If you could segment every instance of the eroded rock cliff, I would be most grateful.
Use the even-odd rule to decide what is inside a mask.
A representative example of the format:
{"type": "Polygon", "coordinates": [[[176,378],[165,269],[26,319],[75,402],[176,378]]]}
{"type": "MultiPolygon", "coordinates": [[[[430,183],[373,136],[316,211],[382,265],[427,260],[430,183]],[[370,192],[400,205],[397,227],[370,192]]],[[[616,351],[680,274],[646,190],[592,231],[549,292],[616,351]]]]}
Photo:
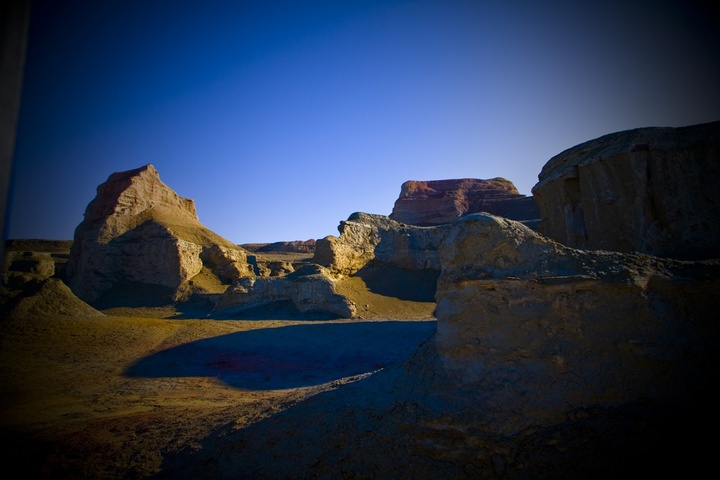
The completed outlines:
{"type": "Polygon", "coordinates": [[[540,173],[538,182],[533,188],[533,194],[542,214],[539,231],[550,238],[572,247],[627,252],[633,251],[682,259],[720,258],[720,173],[720,122],[676,128],[641,128],[609,134],[568,149],[549,160],[540,173]]]}
{"type": "Polygon", "coordinates": [[[137,169],[112,174],[97,190],[97,196],[88,204],[83,222],[76,228],[67,268],[70,286],[77,296],[88,302],[96,302],[104,296],[113,297],[112,303],[130,301],[134,294],[144,294],[150,291],[173,302],[186,298],[192,290],[192,279],[206,269],[227,285],[239,276],[252,275],[252,267],[248,264],[245,251],[209,230],[200,223],[192,200],[181,197],[160,180],[157,170],[151,164],[137,169]]]}

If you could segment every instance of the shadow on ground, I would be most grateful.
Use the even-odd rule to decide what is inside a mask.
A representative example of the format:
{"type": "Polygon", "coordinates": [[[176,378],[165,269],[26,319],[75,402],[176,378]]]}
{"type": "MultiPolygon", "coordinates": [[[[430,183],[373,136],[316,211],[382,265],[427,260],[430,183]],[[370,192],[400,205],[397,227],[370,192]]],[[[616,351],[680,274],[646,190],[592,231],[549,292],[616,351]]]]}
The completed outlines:
{"type": "Polygon", "coordinates": [[[425,270],[409,270],[393,267],[373,267],[371,263],[354,274],[362,279],[370,291],[377,294],[405,300],[423,302],[434,302],[439,271],[429,269],[425,270]]]}
{"type": "Polygon", "coordinates": [[[317,385],[345,377],[374,371],[404,360],[435,332],[436,321],[384,321],[380,322],[359,322],[295,325],[246,331],[200,340],[161,351],[140,360],[125,371],[125,375],[132,377],[215,377],[235,388],[266,390],[294,388],[317,385]]]}

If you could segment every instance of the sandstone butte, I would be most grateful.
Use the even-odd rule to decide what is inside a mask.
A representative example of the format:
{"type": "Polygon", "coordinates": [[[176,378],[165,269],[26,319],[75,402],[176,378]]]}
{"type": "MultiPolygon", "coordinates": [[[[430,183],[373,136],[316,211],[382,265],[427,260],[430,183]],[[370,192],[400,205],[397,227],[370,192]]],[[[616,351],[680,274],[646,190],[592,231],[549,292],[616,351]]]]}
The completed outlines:
{"type": "Polygon", "coordinates": [[[431,226],[451,223],[464,215],[480,212],[485,212],[515,220],[526,222],[530,226],[536,225],[540,217],[540,213],[532,198],[519,193],[511,181],[501,178],[495,178],[486,180],[466,178],[458,179],[423,181],[408,181],[402,184],[399,197],[395,202],[390,218],[399,222],[419,226],[431,226]]]}
{"type": "Polygon", "coordinates": [[[67,276],[73,292],[84,301],[112,305],[138,295],[136,303],[146,301],[149,295],[157,295],[156,301],[178,300],[185,299],[193,292],[217,293],[211,286],[227,285],[240,276],[251,274],[252,268],[243,249],[204,227],[198,219],[193,200],[181,197],[160,180],[157,170],[150,164],[137,169],[112,174],[97,190],[97,196],[88,204],[83,220],[76,228],[67,268],[67,276]]]}

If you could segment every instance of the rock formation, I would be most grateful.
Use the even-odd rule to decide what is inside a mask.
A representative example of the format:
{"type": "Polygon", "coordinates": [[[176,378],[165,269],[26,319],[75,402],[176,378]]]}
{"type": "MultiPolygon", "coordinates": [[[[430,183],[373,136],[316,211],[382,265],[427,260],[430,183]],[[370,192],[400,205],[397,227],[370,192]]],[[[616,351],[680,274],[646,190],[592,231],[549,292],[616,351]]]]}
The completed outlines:
{"type": "Polygon", "coordinates": [[[36,278],[42,279],[51,277],[55,275],[55,261],[49,252],[16,251],[8,250],[5,257],[4,274],[4,283],[12,282],[14,277],[36,278]]]}
{"type": "Polygon", "coordinates": [[[399,222],[419,226],[428,226],[448,224],[467,214],[479,212],[485,212],[528,223],[530,227],[535,225],[540,217],[540,213],[532,198],[520,194],[511,182],[503,178],[485,179],[462,179],[423,181],[407,181],[402,185],[400,195],[394,205],[390,218],[399,222]]]}
{"type": "Polygon", "coordinates": [[[219,299],[211,315],[215,318],[240,318],[273,315],[295,316],[299,315],[306,318],[347,318],[355,316],[356,308],[354,304],[336,291],[335,280],[328,270],[318,265],[307,265],[287,275],[278,277],[244,277],[235,281],[219,299]]]}
{"type": "Polygon", "coordinates": [[[551,158],[543,168],[532,192],[541,212],[539,231],[550,238],[572,247],[627,252],[633,251],[682,259],[719,258],[720,252],[720,122],[677,128],[642,128],[614,133],[577,145],[551,158]]]}
{"type": "Polygon", "coordinates": [[[402,224],[385,216],[356,212],[338,226],[340,237],[329,236],[317,241],[313,261],[328,268],[335,273],[345,275],[352,275],[367,265],[376,266],[386,266],[415,271],[426,270],[440,271],[440,264],[437,251],[447,227],[421,227],[402,224]]]}
{"type": "Polygon", "coordinates": [[[484,421],[507,434],[528,426],[564,420],[567,409],[620,404],[636,401],[673,402],[682,401],[701,389],[715,370],[720,329],[714,319],[720,306],[720,261],[684,262],[645,255],[578,250],[563,246],[515,222],[486,214],[474,214],[456,221],[439,251],[443,268],[438,283],[436,315],[438,319],[437,347],[445,367],[462,377],[462,381],[481,392],[484,421]]]}
{"type": "Polygon", "coordinates": [[[693,440],[713,416],[711,388],[717,376],[720,329],[715,319],[720,303],[720,261],[678,261],[645,255],[571,249],[544,237],[517,222],[487,214],[471,214],[454,222],[439,250],[442,269],[437,292],[437,334],[403,363],[304,401],[243,429],[226,429],[205,440],[205,449],[174,468],[185,473],[198,469],[240,478],[342,477],[397,478],[400,464],[403,478],[425,479],[444,478],[617,478],[679,467],[686,471],[698,471],[697,464],[709,464],[713,448],[705,442],[693,440]]]}
{"type": "Polygon", "coordinates": [[[88,204],[84,219],[76,229],[67,269],[71,289],[82,299],[92,304],[108,294],[125,301],[136,292],[151,289],[174,301],[188,297],[192,279],[204,269],[215,275],[226,284],[243,275],[252,275],[252,267],[247,263],[246,254],[242,249],[204,227],[197,217],[193,201],[179,196],[160,180],[157,170],[151,164],[137,169],[113,174],[97,190],[97,196],[88,204]]]}

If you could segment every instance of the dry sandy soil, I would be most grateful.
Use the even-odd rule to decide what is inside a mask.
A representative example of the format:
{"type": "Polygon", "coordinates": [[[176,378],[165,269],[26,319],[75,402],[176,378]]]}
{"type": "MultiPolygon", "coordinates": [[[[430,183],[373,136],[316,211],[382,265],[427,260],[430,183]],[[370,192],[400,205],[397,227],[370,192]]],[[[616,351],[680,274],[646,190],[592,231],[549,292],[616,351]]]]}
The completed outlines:
{"type": "MultiPolygon", "coordinates": [[[[238,431],[317,394],[342,387],[404,360],[435,332],[434,303],[410,298],[426,295],[421,288],[380,294],[373,291],[383,283],[377,278],[347,280],[340,288],[360,305],[364,319],[323,321],[294,319],[212,320],[197,312],[197,319],[170,306],[154,308],[115,308],[104,310],[105,317],[71,317],[52,314],[30,318],[0,318],[0,429],[5,472],[17,467],[23,478],[99,479],[104,478],[148,478],[162,472],[166,457],[181,457],[201,449],[204,439],[212,432],[229,425],[238,431]]],[[[384,284],[391,291],[396,278],[384,284]]]]}

